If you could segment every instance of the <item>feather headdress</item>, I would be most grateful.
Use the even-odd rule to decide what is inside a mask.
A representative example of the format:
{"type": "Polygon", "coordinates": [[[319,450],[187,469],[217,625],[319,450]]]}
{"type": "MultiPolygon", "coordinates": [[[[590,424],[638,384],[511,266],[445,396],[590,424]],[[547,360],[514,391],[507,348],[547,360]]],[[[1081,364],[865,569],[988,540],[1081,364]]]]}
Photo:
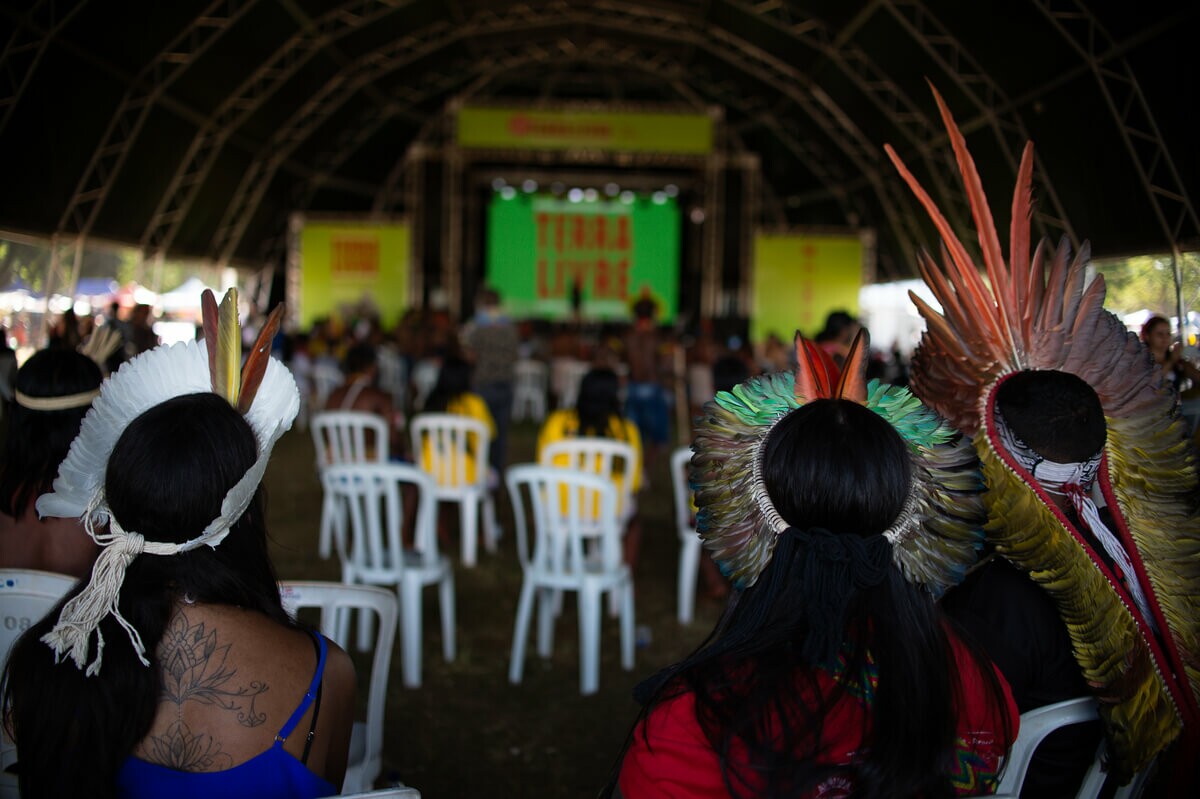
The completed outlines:
{"type": "Polygon", "coordinates": [[[1073,259],[1065,240],[1053,253],[1044,241],[1029,255],[1033,143],[1025,145],[1014,192],[1007,264],[976,167],[943,99],[933,91],[961,170],[979,240],[986,281],[942,214],[890,146],[887,153],[936,226],[944,244],[940,266],[927,252],[918,255],[921,274],[942,306],[942,314],[910,293],[927,324],[912,366],[914,392],[974,440],[988,485],[989,537],[997,551],[1039,583],[1057,603],[1084,676],[1097,695],[1110,738],[1113,770],[1123,777],[1139,771],[1186,726],[1196,725],[1200,680],[1200,524],[1192,499],[1197,486],[1196,465],[1170,392],[1164,388],[1143,345],[1103,305],[1106,284],[1099,274],[1086,286],[1087,246],[1073,259]],[[1096,390],[1109,430],[1095,485],[1113,514],[1118,539],[1130,558],[1134,579],[1145,595],[1149,619],[1087,540],[1001,440],[1002,421],[995,410],[997,388],[1010,376],[1023,370],[1056,370],[1076,375],[1096,390]]]}
{"type": "Polygon", "coordinates": [[[976,561],[983,539],[982,481],[974,452],[961,436],[905,389],[866,380],[867,335],[864,330],[854,341],[841,376],[819,349],[796,334],[796,371],[755,377],[710,401],[697,425],[690,475],[696,494],[698,531],[715,561],[739,589],[753,585],[772,557],[778,536],[787,526],[770,501],[761,474],[763,444],[778,421],[807,402],[824,398],[846,398],[866,406],[890,423],[903,438],[913,456],[914,482],[903,513],[884,534],[893,545],[893,559],[910,581],[925,586],[935,597],[961,580],[967,568],[976,561]]]}
{"type": "Polygon", "coordinates": [[[57,625],[41,639],[55,650],[58,659],[68,655],[89,677],[100,669],[104,642],[98,624],[107,615],[112,614],[128,634],[142,664],[149,665],[139,633],[120,614],[117,603],[126,568],[139,554],[172,555],[206,545],[216,548],[246,511],[264,474],[274,442],[289,428],[299,409],[299,393],[287,367],[269,357],[271,340],[280,325],[282,307],[277,307],[262,330],[245,367],[241,366],[241,345],[236,313],[236,291],[230,288],[218,313],[211,290],[204,293],[203,306],[206,341],[155,348],[122,365],[103,385],[59,469],[51,492],[40,497],[36,505],[40,515],[82,519],[88,533],[102,548],[87,586],[63,606],[57,625]],[[258,453],[255,463],[225,495],[218,517],[192,539],[180,544],[146,541],[137,531],[125,531],[107,506],[103,490],[107,464],[116,443],[130,423],[148,409],[178,396],[209,391],[219,394],[242,411],[256,436],[258,453]],[[94,659],[86,663],[93,633],[97,636],[94,659]]]}

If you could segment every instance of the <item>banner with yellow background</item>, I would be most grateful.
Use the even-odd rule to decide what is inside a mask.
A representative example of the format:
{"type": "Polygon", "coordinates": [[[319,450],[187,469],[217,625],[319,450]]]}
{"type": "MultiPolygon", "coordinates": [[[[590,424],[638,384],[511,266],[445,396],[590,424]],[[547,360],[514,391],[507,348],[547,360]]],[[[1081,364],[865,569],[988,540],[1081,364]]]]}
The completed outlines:
{"type": "Polygon", "coordinates": [[[365,302],[376,308],[385,327],[393,326],[409,306],[408,293],[410,246],[410,231],[407,224],[394,222],[315,221],[306,219],[300,235],[300,290],[298,318],[303,329],[310,328],[316,319],[332,316],[344,317],[365,302]]]}
{"type": "Polygon", "coordinates": [[[610,151],[702,155],[709,153],[713,146],[713,120],[705,114],[591,111],[561,109],[477,108],[467,107],[459,110],[457,117],[457,143],[464,148],[563,150],[581,148],[610,151]]]}
{"type": "Polygon", "coordinates": [[[757,343],[773,332],[789,344],[797,328],[810,339],[822,330],[827,315],[833,310],[846,310],[857,317],[859,291],[862,285],[864,248],[858,235],[796,234],[773,234],[759,233],[754,240],[754,262],[751,322],[751,337],[757,343]]]}

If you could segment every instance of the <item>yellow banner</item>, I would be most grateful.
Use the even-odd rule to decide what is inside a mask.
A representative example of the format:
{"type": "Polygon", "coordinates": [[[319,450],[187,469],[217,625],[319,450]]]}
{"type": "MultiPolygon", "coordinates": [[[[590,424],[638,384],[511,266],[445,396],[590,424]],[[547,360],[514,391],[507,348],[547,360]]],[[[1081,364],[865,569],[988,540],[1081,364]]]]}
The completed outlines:
{"type": "Polygon", "coordinates": [[[337,316],[345,320],[365,304],[378,310],[382,322],[386,327],[395,324],[408,306],[408,289],[410,233],[407,224],[395,223],[305,221],[300,238],[301,262],[299,317],[302,327],[309,328],[317,318],[337,316]]]}
{"type": "Polygon", "coordinates": [[[649,152],[692,155],[708,154],[713,148],[713,120],[706,114],[652,113],[484,108],[461,108],[457,117],[457,143],[464,148],[563,150],[583,148],[625,152],[649,152]]]}
{"type": "Polygon", "coordinates": [[[751,316],[751,338],[759,342],[772,332],[789,344],[797,329],[812,339],[822,330],[827,315],[833,310],[844,310],[858,316],[858,295],[862,284],[863,264],[863,244],[858,236],[791,234],[783,235],[757,234],[754,243],[753,304],[751,316]]]}

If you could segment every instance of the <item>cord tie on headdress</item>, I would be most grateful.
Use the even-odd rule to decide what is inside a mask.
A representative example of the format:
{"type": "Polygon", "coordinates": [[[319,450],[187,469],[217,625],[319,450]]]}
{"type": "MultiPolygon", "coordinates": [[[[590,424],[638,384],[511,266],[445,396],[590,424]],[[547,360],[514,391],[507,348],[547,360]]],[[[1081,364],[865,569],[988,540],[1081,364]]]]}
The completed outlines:
{"type": "Polygon", "coordinates": [[[99,626],[104,617],[111,614],[126,632],[142,665],[149,666],[139,632],[121,614],[118,606],[120,590],[129,564],[147,549],[144,537],[136,532],[125,532],[110,515],[109,533],[97,533],[94,528],[90,512],[84,527],[102,549],[96,560],[88,585],[65,604],[53,629],[40,639],[54,650],[56,663],[68,655],[79,669],[84,669],[92,632],[97,638],[95,657],[85,670],[85,675],[90,677],[99,671],[105,642],[99,626]]]}
{"type": "Polygon", "coordinates": [[[836,533],[820,528],[804,530],[792,528],[780,539],[780,546],[796,546],[794,568],[784,579],[797,580],[807,599],[803,606],[807,629],[801,656],[810,664],[818,666],[831,664],[843,640],[846,610],[851,599],[862,589],[879,585],[886,576],[892,557],[892,544],[882,535],[862,536],[836,533]]]}
{"type": "Polygon", "coordinates": [[[1151,629],[1157,631],[1153,616],[1129,555],[1117,537],[1105,524],[1091,493],[1101,462],[1101,452],[1084,461],[1073,463],[1062,463],[1046,459],[1023,441],[1012,431],[1002,414],[995,413],[995,426],[1005,447],[1018,463],[1049,493],[1068,498],[1075,509],[1080,525],[1090,531],[1110,558],[1122,572],[1125,584],[1142,618],[1151,629]]]}

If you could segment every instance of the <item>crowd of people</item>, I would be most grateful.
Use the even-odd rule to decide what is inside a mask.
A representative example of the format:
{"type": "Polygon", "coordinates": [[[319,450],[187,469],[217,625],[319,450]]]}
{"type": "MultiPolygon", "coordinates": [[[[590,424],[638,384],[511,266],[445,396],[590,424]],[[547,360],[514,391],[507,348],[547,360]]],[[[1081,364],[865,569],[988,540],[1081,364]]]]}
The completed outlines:
{"type": "MultiPolygon", "coordinates": [[[[971,796],[995,791],[1024,711],[1062,699],[1094,696],[1100,721],[1042,750],[1022,796],[1070,796],[1104,740],[1105,768],[1113,786],[1150,772],[1162,795],[1190,796],[1200,741],[1200,526],[1196,451],[1178,412],[1177,381],[1190,377],[1152,319],[1140,344],[1103,305],[1103,280],[1083,289],[1087,253],[1029,251],[1031,149],[1026,150],[1015,193],[1007,263],[983,196],[970,191],[987,282],[934,203],[893,152],[893,162],[940,231],[948,257],[924,262],[942,310],[916,301],[928,329],[907,370],[871,357],[868,333],[848,314],[835,314],[815,341],[767,341],[759,353],[718,341],[702,324],[691,348],[682,348],[657,325],[653,300],[638,298],[631,325],[583,338],[568,325],[535,337],[505,317],[494,291],[480,292],[475,316],[459,329],[446,314],[413,314],[390,343],[368,319],[340,331],[330,322],[283,349],[303,388],[271,354],[279,318],[265,321],[241,362],[235,298],[206,298],[203,341],[145,350],[106,378],[107,348],[64,337],[17,371],[0,485],[0,553],[5,567],[51,569],[81,578],[56,607],[18,639],[5,668],[2,687],[4,732],[16,742],[22,795],[317,797],[337,792],[345,768],[353,706],[353,671],[346,653],[284,612],[269,555],[259,486],[274,444],[302,410],[351,409],[377,414],[390,426],[389,454],[420,463],[426,453],[405,451],[404,425],[413,413],[454,413],[483,421],[494,444],[468,453],[474,471],[504,472],[518,359],[568,357],[588,365],[575,394],[543,421],[537,446],[572,437],[603,437],[627,443],[637,456],[616,478],[636,492],[670,438],[672,408],[697,408],[689,476],[713,589],[723,581],[730,595],[718,625],[693,653],[638,686],[642,709],[605,792],[628,797],[765,796],[971,796]],[[317,390],[320,361],[343,363],[341,385],[317,390]]],[[[965,183],[979,185],[970,154],[942,104],[965,183]]],[[[624,533],[626,561],[636,564],[642,522],[630,512],[624,533]]]]}

